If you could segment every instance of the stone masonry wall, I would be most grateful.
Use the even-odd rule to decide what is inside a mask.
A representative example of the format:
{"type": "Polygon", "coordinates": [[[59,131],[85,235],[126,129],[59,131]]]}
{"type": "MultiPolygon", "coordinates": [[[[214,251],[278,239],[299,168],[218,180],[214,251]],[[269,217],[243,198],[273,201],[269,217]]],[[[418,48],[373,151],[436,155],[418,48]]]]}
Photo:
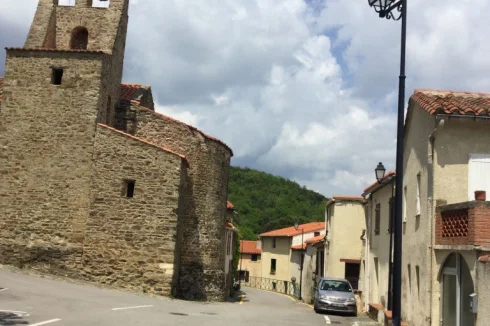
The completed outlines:
{"type": "Polygon", "coordinates": [[[179,213],[184,202],[179,194],[184,181],[180,175],[186,170],[186,161],[182,157],[136,139],[126,134],[103,125],[98,125],[93,162],[93,170],[90,200],[90,208],[83,253],[83,272],[88,279],[101,283],[138,289],[148,292],[166,295],[171,295],[178,276],[178,255],[175,251],[178,234],[179,213]],[[127,198],[124,184],[127,179],[135,181],[134,198],[127,198]]]}
{"type": "Polygon", "coordinates": [[[218,141],[205,137],[202,133],[187,125],[144,108],[140,108],[137,112],[137,121],[136,136],[147,139],[156,144],[161,145],[186,156],[189,162],[190,168],[188,176],[188,204],[187,211],[183,219],[183,240],[181,250],[181,268],[177,296],[185,299],[196,300],[223,300],[226,295],[224,264],[225,264],[225,230],[227,190],[231,150],[218,141]]]}
{"type": "Polygon", "coordinates": [[[8,50],[3,92],[2,108],[0,115],[0,177],[3,185],[0,189],[0,210],[2,214],[0,222],[0,263],[35,267],[56,272],[76,269],[79,265],[89,205],[91,162],[95,132],[103,54],[76,53],[31,52],[8,50]],[[51,66],[60,66],[65,68],[62,85],[51,85],[51,66]]]}
{"type": "Polygon", "coordinates": [[[89,32],[89,37],[88,50],[101,50],[112,51],[114,45],[119,31],[118,27],[121,19],[127,18],[128,4],[129,0],[112,0],[109,8],[93,8],[87,5],[87,1],[83,0],[77,0],[76,6],[58,6],[53,4],[54,0],[39,0],[38,7],[25,44],[25,48],[38,47],[43,47],[46,39],[51,39],[56,41],[56,48],[61,49],[68,49],[70,44],[71,33],[75,27],[82,26],[87,28],[89,32]],[[51,16],[54,11],[56,18],[56,35],[48,35],[53,31],[48,27],[50,26],[51,16]]]}

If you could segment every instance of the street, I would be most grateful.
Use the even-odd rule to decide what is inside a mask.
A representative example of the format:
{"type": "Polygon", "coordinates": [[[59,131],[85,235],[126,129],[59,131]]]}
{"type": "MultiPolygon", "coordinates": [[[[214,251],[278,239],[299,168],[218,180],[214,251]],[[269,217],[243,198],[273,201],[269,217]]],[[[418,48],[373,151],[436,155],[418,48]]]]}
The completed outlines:
{"type": "Polygon", "coordinates": [[[243,288],[243,299],[232,303],[200,303],[183,301],[160,297],[155,297],[130,293],[83,284],[78,284],[30,275],[0,268],[0,325],[30,325],[34,326],[47,325],[169,325],[198,325],[202,326],[227,324],[240,326],[263,325],[324,325],[328,324],[350,326],[378,325],[364,316],[354,317],[316,314],[309,305],[300,303],[285,295],[248,288],[243,288]]]}

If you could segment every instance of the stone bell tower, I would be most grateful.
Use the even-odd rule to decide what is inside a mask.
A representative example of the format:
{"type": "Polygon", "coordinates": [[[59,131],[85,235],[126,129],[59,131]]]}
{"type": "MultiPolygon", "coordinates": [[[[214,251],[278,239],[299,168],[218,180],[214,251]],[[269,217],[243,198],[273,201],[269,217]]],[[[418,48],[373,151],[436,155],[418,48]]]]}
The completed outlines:
{"type": "Polygon", "coordinates": [[[104,100],[104,109],[98,115],[98,122],[114,125],[114,104],[119,99],[128,22],[128,10],[129,0],[99,0],[108,3],[108,8],[93,7],[93,0],[75,0],[74,6],[59,5],[59,0],[39,0],[39,4],[24,47],[26,49],[40,49],[86,51],[101,51],[110,54],[110,68],[103,73],[104,77],[102,91],[106,96],[104,100]]]}
{"type": "Polygon", "coordinates": [[[128,17],[128,0],[111,0],[108,8],[93,8],[91,0],[76,0],[75,6],[60,6],[57,0],[40,0],[24,48],[7,48],[3,93],[0,111],[0,180],[4,186],[0,190],[0,263],[28,266],[50,266],[54,271],[58,267],[75,271],[81,260],[85,225],[89,212],[95,136],[98,122],[110,125],[114,123],[114,106],[120,94],[128,17]]]}

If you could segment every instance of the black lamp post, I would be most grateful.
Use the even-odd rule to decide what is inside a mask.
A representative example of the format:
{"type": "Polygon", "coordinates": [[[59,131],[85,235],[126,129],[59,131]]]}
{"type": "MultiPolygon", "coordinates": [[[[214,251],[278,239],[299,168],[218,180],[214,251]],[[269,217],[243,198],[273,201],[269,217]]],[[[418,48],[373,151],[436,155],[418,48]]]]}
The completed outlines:
{"type": "MultiPolygon", "coordinates": [[[[302,300],[302,275],[303,269],[304,253],[303,244],[304,238],[303,240],[304,234],[304,230],[305,229],[301,228],[302,233],[301,248],[300,267],[300,283],[299,300],[302,300]]],[[[299,227],[299,224],[296,222],[294,226],[297,231],[299,227]]]]}
{"type": "Polygon", "coordinates": [[[394,240],[394,259],[393,282],[393,326],[400,326],[401,322],[401,302],[402,246],[402,200],[403,178],[403,159],[404,115],[405,70],[406,31],[407,15],[407,0],[368,0],[369,5],[374,8],[381,18],[397,20],[401,18],[402,22],[401,31],[401,45],[400,68],[399,82],[398,105],[397,134],[396,169],[395,207],[394,240]]]}

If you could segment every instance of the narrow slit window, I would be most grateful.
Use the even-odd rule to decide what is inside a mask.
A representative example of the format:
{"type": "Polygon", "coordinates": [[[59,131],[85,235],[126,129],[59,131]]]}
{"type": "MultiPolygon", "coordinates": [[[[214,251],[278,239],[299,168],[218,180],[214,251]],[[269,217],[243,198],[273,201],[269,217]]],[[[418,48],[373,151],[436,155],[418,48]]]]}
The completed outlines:
{"type": "Polygon", "coordinates": [[[52,68],[52,84],[57,85],[61,85],[62,81],[63,75],[64,70],[61,68],[52,68]]]}
{"type": "Polygon", "coordinates": [[[133,180],[125,180],[125,196],[128,198],[132,198],[134,197],[135,181],[133,180]]]}

